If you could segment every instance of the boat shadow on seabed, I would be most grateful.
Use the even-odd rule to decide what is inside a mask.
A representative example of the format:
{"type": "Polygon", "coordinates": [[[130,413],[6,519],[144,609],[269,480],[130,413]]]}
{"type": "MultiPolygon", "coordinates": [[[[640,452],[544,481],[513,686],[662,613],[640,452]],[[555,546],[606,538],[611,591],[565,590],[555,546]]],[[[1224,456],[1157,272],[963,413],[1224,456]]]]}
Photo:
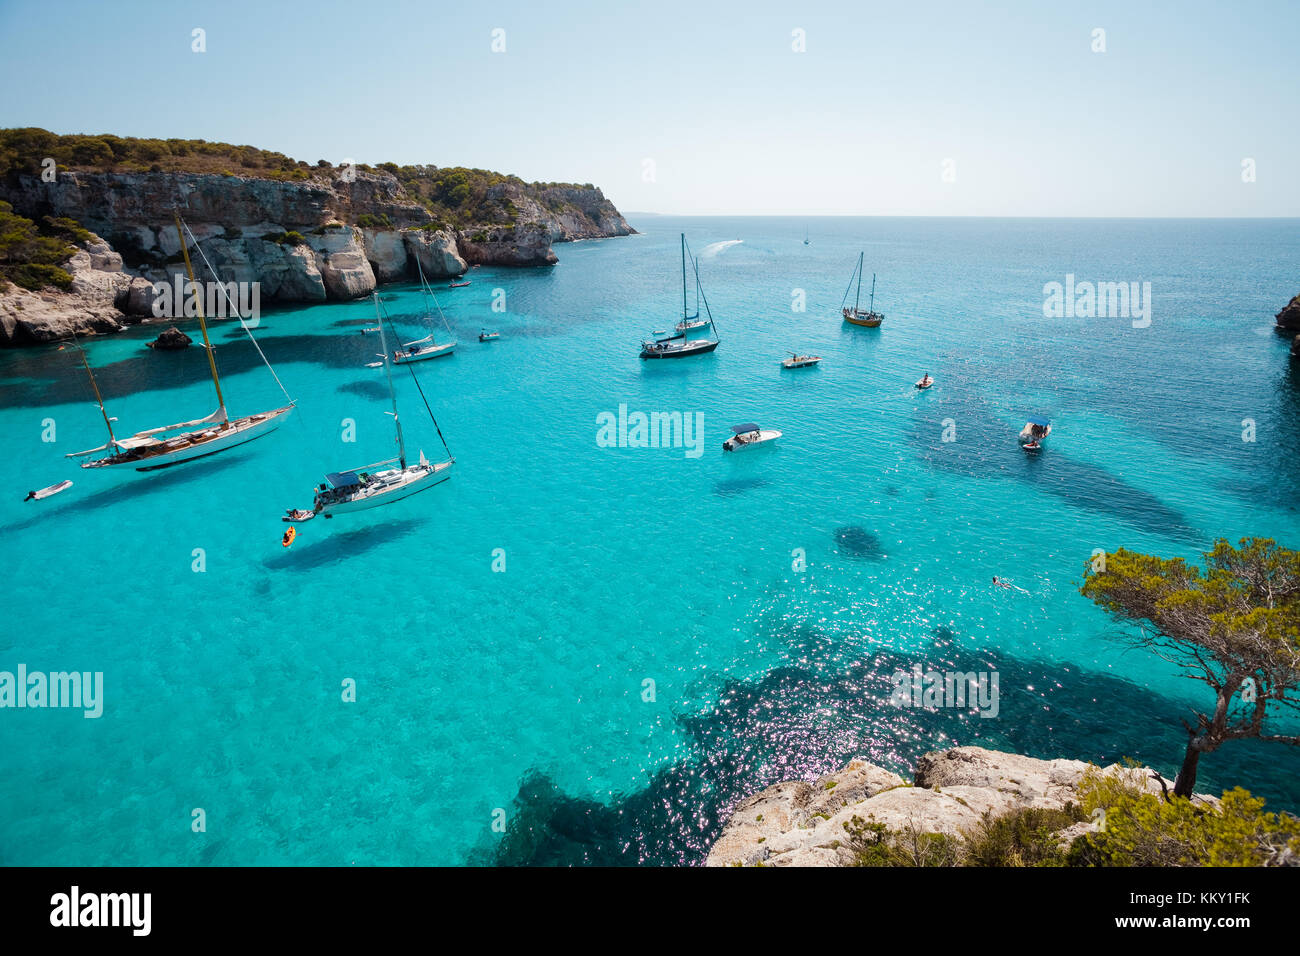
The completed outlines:
{"type": "MultiPolygon", "coordinates": [[[[308,540],[307,530],[297,537],[292,548],[285,549],[276,544],[276,554],[263,559],[262,566],[269,570],[293,569],[298,571],[317,568],[352,559],[369,550],[419,532],[429,519],[417,518],[393,520],[341,533],[320,534],[323,522],[313,522],[310,526],[313,540],[308,540]]],[[[327,523],[325,529],[332,530],[327,523]]]]}
{"type": "Polygon", "coordinates": [[[53,515],[64,517],[99,511],[108,506],[118,507],[124,503],[169,488],[181,487],[193,481],[205,479],[245,462],[254,449],[250,447],[242,451],[233,449],[218,460],[190,463],[142,478],[133,475],[133,480],[114,480],[114,476],[104,476],[105,486],[83,498],[75,498],[77,490],[95,481],[96,475],[81,479],[86,470],[73,466],[74,487],[49,503],[35,502],[37,512],[26,520],[2,527],[5,532],[17,532],[39,524],[53,515]]]}

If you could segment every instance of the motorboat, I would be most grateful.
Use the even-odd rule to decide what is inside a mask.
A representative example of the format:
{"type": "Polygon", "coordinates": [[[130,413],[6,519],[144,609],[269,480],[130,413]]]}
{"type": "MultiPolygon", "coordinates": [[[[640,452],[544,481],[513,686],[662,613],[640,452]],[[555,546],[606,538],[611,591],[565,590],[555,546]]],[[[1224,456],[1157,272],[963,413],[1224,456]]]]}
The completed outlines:
{"type": "Polygon", "coordinates": [[[723,450],[728,451],[734,451],[740,448],[769,442],[781,437],[783,432],[777,430],[763,429],[757,424],[753,422],[732,426],[733,436],[723,442],[723,450]]]}

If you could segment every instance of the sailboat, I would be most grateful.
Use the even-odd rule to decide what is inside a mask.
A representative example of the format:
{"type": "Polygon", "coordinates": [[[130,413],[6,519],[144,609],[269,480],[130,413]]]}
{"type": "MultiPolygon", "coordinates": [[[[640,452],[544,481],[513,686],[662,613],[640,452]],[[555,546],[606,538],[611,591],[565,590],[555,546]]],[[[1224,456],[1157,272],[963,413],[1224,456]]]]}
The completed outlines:
{"type": "MultiPolygon", "coordinates": [[[[117,419],[108,415],[84,350],[78,347],[110,438],[104,445],[67,455],[71,458],[84,458],[104,451],[110,454],[82,462],[80,467],[88,469],[121,467],[143,472],[158,470],[209,456],[252,441],[276,429],[293,409],[295,403],[291,398],[286,406],[232,420],[227,412],[212,345],[209,337],[202,305],[203,297],[195,281],[187,244],[178,214],[175,221],[186,268],[195,296],[196,310],[216,395],[217,409],[206,417],[145,430],[123,439],[116,438],[113,423],[117,419]]],[[[216,279],[216,274],[195,239],[194,245],[216,279]]],[[[252,340],[251,329],[245,328],[252,340]]]]}
{"type": "Polygon", "coordinates": [[[698,304],[694,315],[688,314],[687,303],[686,268],[687,247],[684,232],[681,236],[683,320],[675,326],[678,334],[664,338],[655,338],[642,342],[640,357],[644,359],[674,358],[706,353],[715,350],[720,343],[707,301],[702,292],[699,277],[698,264],[692,255],[692,264],[695,277],[697,295],[703,302],[707,318],[700,320],[698,304]],[[711,327],[713,339],[689,339],[686,334],[695,328],[711,327]]]}
{"type": "MultiPolygon", "coordinates": [[[[400,365],[444,356],[452,354],[457,344],[454,339],[442,344],[437,343],[433,333],[425,337],[411,342],[402,343],[401,347],[392,353],[393,362],[400,365]]],[[[416,258],[423,295],[432,299],[450,336],[451,330],[424,276],[418,254],[416,258]]],[[[428,310],[426,301],[425,321],[431,326],[432,315],[428,310]]],[[[379,367],[380,363],[369,363],[369,367],[379,367]]]]}
{"type": "Polygon", "coordinates": [[[874,293],[876,277],[873,272],[869,310],[860,310],[860,296],[863,267],[864,253],[860,253],[860,258],[842,302],[841,310],[845,321],[855,325],[867,327],[879,327],[883,321],[884,316],[874,311],[874,293]],[[847,306],[848,291],[853,288],[855,277],[857,282],[857,290],[854,307],[850,310],[847,306]]]}
{"type": "Polygon", "coordinates": [[[805,238],[803,242],[804,245],[809,245],[809,240],[807,226],[805,232],[805,238]]]}
{"type": "MultiPolygon", "coordinates": [[[[454,461],[431,410],[428,410],[448,457],[444,461],[430,462],[421,450],[417,464],[408,464],[388,355],[384,325],[378,293],[373,293],[390,397],[398,451],[397,458],[327,474],[325,482],[316,488],[312,510],[290,509],[282,521],[297,523],[310,520],[321,513],[328,519],[338,514],[360,511],[401,500],[449,479],[454,461]]],[[[411,373],[423,399],[424,394],[413,368],[411,373]]]]}

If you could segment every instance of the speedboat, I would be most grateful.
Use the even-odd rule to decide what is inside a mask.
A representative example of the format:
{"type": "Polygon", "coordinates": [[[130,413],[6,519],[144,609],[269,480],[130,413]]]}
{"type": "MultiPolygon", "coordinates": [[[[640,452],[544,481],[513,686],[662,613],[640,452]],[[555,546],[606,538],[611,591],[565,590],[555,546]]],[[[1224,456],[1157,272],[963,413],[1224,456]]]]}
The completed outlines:
{"type": "Polygon", "coordinates": [[[791,358],[783,359],[781,364],[784,368],[791,369],[812,366],[818,364],[821,360],[821,356],[809,355],[802,355],[792,352],[791,358]]]}
{"type": "Polygon", "coordinates": [[[782,436],[782,431],[761,429],[759,425],[753,422],[732,426],[733,437],[723,442],[724,451],[733,451],[740,448],[772,441],[782,436]]]}

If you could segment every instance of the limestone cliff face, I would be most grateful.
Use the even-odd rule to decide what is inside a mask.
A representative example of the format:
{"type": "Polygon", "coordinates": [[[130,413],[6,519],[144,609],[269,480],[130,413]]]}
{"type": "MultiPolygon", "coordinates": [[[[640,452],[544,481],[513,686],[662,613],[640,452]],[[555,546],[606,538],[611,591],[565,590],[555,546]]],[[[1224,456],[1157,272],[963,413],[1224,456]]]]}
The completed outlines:
{"type": "Polygon", "coordinates": [[[402,242],[410,263],[405,267],[408,274],[415,270],[414,262],[418,259],[419,266],[426,278],[447,278],[463,274],[468,268],[467,260],[462,257],[456,237],[452,232],[445,230],[433,231],[421,229],[402,232],[402,242]]]}
{"type": "Polygon", "coordinates": [[[64,266],[73,279],[68,291],[49,289],[31,292],[13,285],[0,292],[0,344],[34,344],[68,338],[74,334],[101,334],[121,331],[126,323],[137,322],[149,314],[153,299],[151,282],[124,271],[121,257],[100,237],[92,236],[90,240],[76,244],[77,250],[64,266]]]}
{"type": "MultiPolygon", "coordinates": [[[[1043,760],[976,747],[960,747],[924,755],[918,762],[913,785],[882,768],[860,760],[851,761],[843,770],[812,782],[792,781],[774,785],[740,802],[708,855],[706,866],[763,864],[781,866],[835,866],[851,864],[854,855],[846,845],[844,824],[856,816],[896,832],[911,828],[955,836],[976,825],[986,810],[997,816],[1022,807],[1062,809],[1069,802],[1079,802],[1077,789],[1090,765],[1078,760],[1043,760]]],[[[1100,772],[1117,775],[1156,794],[1161,791],[1150,770],[1111,765],[1100,772]]],[[[1061,832],[1062,839],[1070,839],[1096,826],[1086,821],[1061,832]]],[[[1197,795],[1194,799],[1213,805],[1215,798],[1197,795]]]]}
{"type": "MultiPolygon", "coordinates": [[[[368,295],[379,283],[410,280],[417,274],[416,261],[430,280],[459,276],[472,265],[542,266],[556,263],[552,242],[633,233],[616,208],[595,187],[531,187],[526,191],[512,182],[492,187],[515,221],[452,230],[436,227],[429,209],[410,200],[393,174],[355,171],[345,176],[297,181],[197,173],[63,172],[52,183],[31,175],[17,175],[0,182],[0,197],[12,203],[17,213],[36,220],[44,216],[69,217],[103,237],[96,260],[69,264],[75,282],[70,292],[27,294],[11,289],[0,306],[0,345],[68,337],[73,331],[110,331],[153,301],[144,287],[155,281],[169,282],[184,269],[172,213],[179,211],[222,282],[259,282],[262,303],[349,300],[368,295]],[[115,257],[115,266],[105,268],[105,257],[115,257]]],[[[199,279],[211,279],[199,256],[194,256],[199,279]]]]}
{"type": "Polygon", "coordinates": [[[517,226],[464,230],[457,233],[456,242],[466,261],[472,264],[489,264],[519,266],[554,265],[558,260],[551,248],[551,237],[549,227],[543,222],[527,222],[517,226]]]}

